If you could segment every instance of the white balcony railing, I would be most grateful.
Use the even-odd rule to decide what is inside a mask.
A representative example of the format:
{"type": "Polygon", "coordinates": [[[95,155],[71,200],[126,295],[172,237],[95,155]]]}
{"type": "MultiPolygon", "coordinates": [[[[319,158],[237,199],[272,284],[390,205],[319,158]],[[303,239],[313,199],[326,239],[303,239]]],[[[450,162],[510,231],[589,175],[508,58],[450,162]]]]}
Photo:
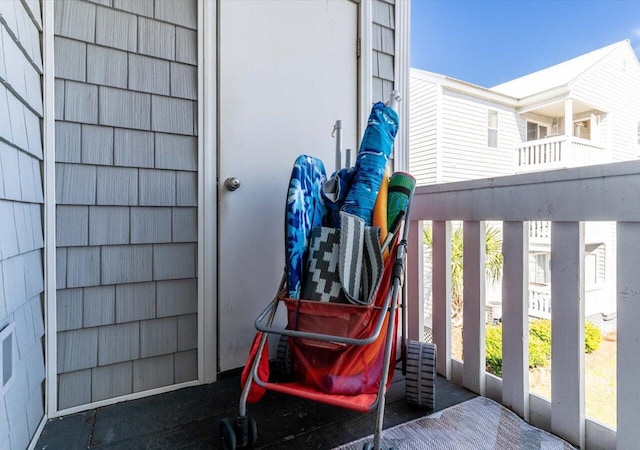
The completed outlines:
{"type": "Polygon", "coordinates": [[[563,135],[525,142],[516,149],[515,164],[517,171],[544,170],[598,164],[607,162],[608,154],[604,148],[594,145],[591,141],[575,137],[569,138],[563,135]]]}
{"type": "Polygon", "coordinates": [[[551,319],[551,303],[550,290],[548,286],[529,286],[529,308],[528,315],[533,318],[540,319],[551,319]]]}
{"type": "MultiPolygon", "coordinates": [[[[421,220],[433,220],[432,291],[433,338],[438,347],[437,369],[439,373],[477,393],[495,399],[535,425],[554,433],[583,448],[601,448],[636,449],[640,440],[640,396],[637,392],[640,381],[640,358],[637,346],[640,334],[640,204],[638,193],[640,182],[640,161],[523,174],[498,178],[420,187],[416,191],[411,214],[410,247],[407,278],[409,309],[419,312],[423,298],[421,220]],[[585,418],[584,325],[585,320],[584,269],[585,221],[616,221],[617,257],[617,431],[585,418]],[[551,222],[550,244],[553,260],[550,270],[552,308],[540,306],[552,319],[551,401],[529,393],[528,346],[528,316],[530,312],[528,270],[529,225],[533,221],[551,222]],[[484,223],[490,221],[503,220],[503,273],[502,296],[503,348],[503,375],[501,379],[485,372],[485,348],[484,223]],[[463,221],[464,233],[464,320],[463,362],[451,358],[451,246],[451,223],[454,219],[463,221]]],[[[416,338],[421,335],[423,314],[412,314],[409,325],[410,336],[416,338]]]]}

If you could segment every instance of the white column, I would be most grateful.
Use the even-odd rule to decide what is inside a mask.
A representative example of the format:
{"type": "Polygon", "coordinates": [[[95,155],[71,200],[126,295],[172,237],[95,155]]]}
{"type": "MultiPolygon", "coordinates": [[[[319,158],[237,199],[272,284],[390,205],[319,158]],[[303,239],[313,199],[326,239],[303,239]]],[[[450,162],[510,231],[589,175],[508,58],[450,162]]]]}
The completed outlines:
{"type": "Polygon", "coordinates": [[[511,409],[526,421],[529,421],[529,378],[528,355],[528,247],[529,227],[528,222],[503,222],[503,263],[502,302],[503,363],[502,404],[511,409]]]}
{"type": "Polygon", "coordinates": [[[565,133],[566,139],[564,145],[561,156],[561,161],[566,162],[571,162],[572,158],[573,127],[573,101],[570,97],[565,100],[565,115],[564,119],[565,127],[565,133]]]}
{"type": "Polygon", "coordinates": [[[451,223],[447,221],[434,221],[432,232],[432,305],[433,341],[437,347],[437,372],[451,380],[451,223]]]}
{"type": "Polygon", "coordinates": [[[463,278],[464,282],[463,295],[464,302],[463,311],[463,327],[464,331],[463,348],[464,369],[463,374],[463,386],[480,395],[485,395],[486,385],[485,319],[486,315],[485,308],[485,223],[477,221],[465,221],[463,231],[464,248],[463,253],[463,278]]]}
{"type": "Polygon", "coordinates": [[[551,264],[552,370],[551,427],[553,433],[582,448],[585,444],[585,383],[584,358],[584,224],[580,222],[552,222],[551,237],[551,264]]]}
{"type": "Polygon", "coordinates": [[[406,305],[403,305],[408,308],[407,338],[412,340],[423,341],[422,337],[424,333],[424,296],[423,275],[424,271],[423,264],[423,230],[422,223],[418,221],[410,221],[409,227],[406,271],[407,285],[406,290],[407,294],[405,297],[406,305]]]}
{"type": "Polygon", "coordinates": [[[208,383],[216,381],[218,352],[217,333],[217,218],[217,188],[216,184],[217,164],[217,59],[215,58],[217,46],[217,2],[198,2],[198,131],[198,288],[198,378],[201,382],[208,383]]]}
{"type": "Polygon", "coordinates": [[[638,390],[640,383],[640,359],[638,355],[638,339],[640,327],[640,278],[637,271],[640,266],[640,222],[618,222],[617,228],[617,370],[617,448],[621,450],[637,449],[640,441],[640,414],[638,390]]]}

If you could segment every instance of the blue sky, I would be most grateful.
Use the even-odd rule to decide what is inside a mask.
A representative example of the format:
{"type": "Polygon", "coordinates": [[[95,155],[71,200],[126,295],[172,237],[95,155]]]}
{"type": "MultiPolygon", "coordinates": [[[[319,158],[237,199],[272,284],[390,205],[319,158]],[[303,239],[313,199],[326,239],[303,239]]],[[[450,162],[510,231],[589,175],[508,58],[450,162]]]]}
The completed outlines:
{"type": "Polygon", "coordinates": [[[412,0],[411,13],[411,66],[446,75],[486,87],[490,87],[628,38],[636,52],[640,54],[640,0],[584,0],[580,1],[558,0],[553,1],[505,0],[412,0]]]}

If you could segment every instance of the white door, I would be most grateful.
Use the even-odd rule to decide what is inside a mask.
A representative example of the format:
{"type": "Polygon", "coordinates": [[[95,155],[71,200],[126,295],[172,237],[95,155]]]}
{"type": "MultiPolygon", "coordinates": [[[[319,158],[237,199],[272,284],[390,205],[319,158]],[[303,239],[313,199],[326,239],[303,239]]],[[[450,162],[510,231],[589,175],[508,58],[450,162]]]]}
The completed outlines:
{"type": "Polygon", "coordinates": [[[330,136],[336,118],[344,123],[343,146],[357,149],[358,69],[356,51],[358,23],[358,4],[348,0],[316,1],[256,1],[223,1],[219,3],[219,184],[219,212],[218,239],[219,283],[218,304],[219,370],[224,371],[244,365],[255,330],[253,321],[275,294],[284,269],[284,209],[289,178],[294,160],[301,153],[322,158],[329,176],[335,167],[335,140],[330,136]],[[240,187],[233,192],[224,188],[224,180],[231,177],[239,179],[240,187]]]}

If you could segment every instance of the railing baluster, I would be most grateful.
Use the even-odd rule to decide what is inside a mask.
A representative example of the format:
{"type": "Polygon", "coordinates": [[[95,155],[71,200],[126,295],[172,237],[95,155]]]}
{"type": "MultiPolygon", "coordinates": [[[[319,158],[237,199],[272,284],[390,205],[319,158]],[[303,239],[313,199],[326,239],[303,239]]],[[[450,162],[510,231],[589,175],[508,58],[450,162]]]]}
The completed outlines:
{"type": "Polygon", "coordinates": [[[451,375],[451,221],[433,221],[432,268],[432,306],[433,340],[437,347],[437,372],[449,379],[451,375]]]}
{"type": "Polygon", "coordinates": [[[529,385],[528,350],[528,253],[529,222],[503,222],[503,275],[502,294],[503,346],[502,403],[527,421],[529,420],[529,385]]]}
{"type": "Polygon", "coordinates": [[[406,294],[407,303],[405,306],[408,310],[416,313],[405,315],[407,318],[406,330],[408,339],[416,340],[420,340],[424,333],[424,290],[423,275],[424,271],[423,262],[423,229],[422,222],[416,221],[411,221],[409,225],[409,233],[407,259],[407,275],[406,294]]]}
{"type": "Polygon", "coordinates": [[[463,242],[464,248],[463,255],[463,297],[464,301],[463,312],[463,325],[464,329],[463,350],[464,367],[463,376],[463,385],[477,394],[485,395],[486,380],[485,373],[486,369],[485,356],[485,245],[485,223],[477,221],[465,221],[463,231],[463,242]]]}
{"type": "Polygon", "coordinates": [[[582,448],[585,443],[584,320],[584,224],[580,222],[551,222],[551,296],[553,304],[551,309],[552,325],[552,365],[551,432],[582,448]]]}
{"type": "Polygon", "coordinates": [[[638,405],[638,389],[640,385],[640,359],[638,355],[638,340],[639,332],[638,319],[640,315],[640,278],[637,271],[640,266],[640,222],[618,222],[617,229],[617,369],[617,449],[623,450],[632,449],[637,449],[640,442],[640,409],[638,405]]]}

